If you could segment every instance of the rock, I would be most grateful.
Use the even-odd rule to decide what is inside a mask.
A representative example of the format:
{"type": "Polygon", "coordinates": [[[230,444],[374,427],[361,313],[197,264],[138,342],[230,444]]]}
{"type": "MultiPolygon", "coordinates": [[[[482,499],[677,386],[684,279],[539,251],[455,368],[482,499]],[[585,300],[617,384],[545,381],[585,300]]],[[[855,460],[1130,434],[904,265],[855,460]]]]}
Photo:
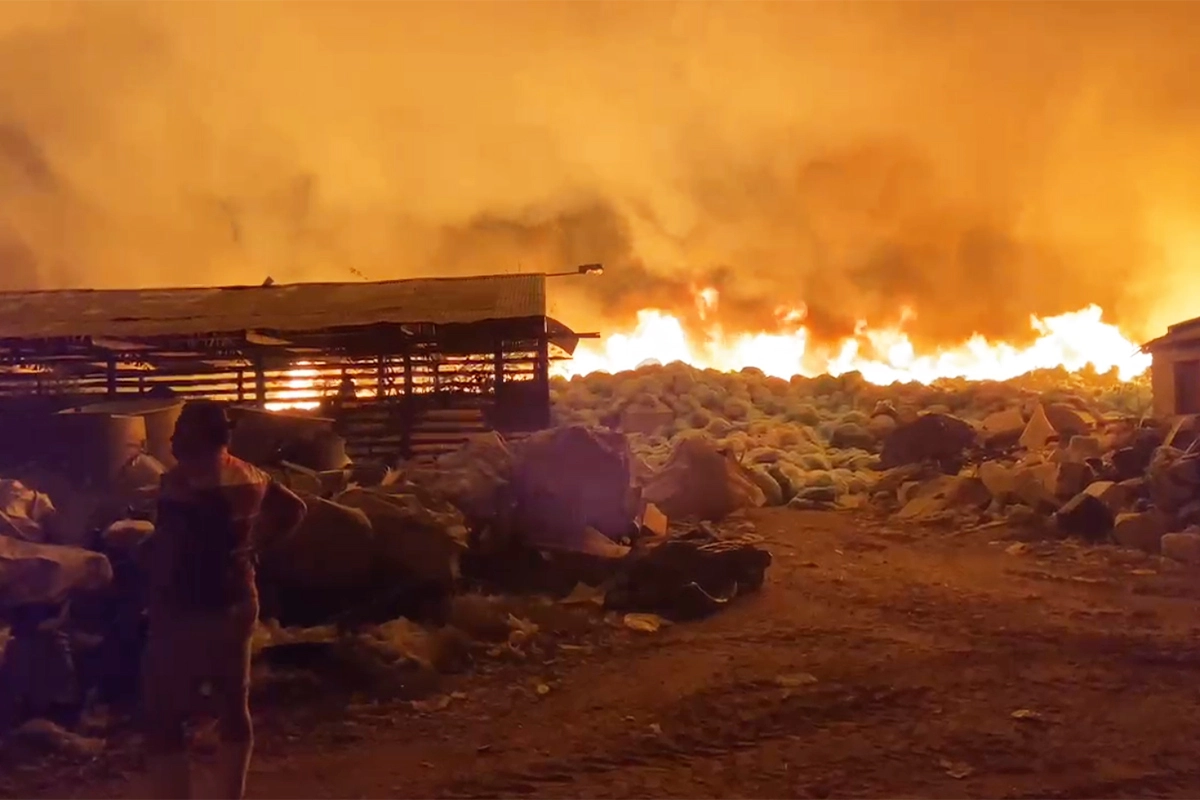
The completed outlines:
{"type": "Polygon", "coordinates": [[[111,583],[113,576],[112,566],[107,558],[102,554],[74,547],[37,544],[0,535],[0,608],[13,608],[18,606],[36,604],[60,604],[77,592],[89,592],[103,589],[111,583]]]}
{"type": "Polygon", "coordinates": [[[1097,542],[1104,539],[1112,532],[1115,521],[1113,511],[1098,497],[1085,491],[1078,494],[1061,507],[1054,517],[1058,529],[1066,535],[1077,536],[1091,542],[1097,542]]]}
{"type": "Polygon", "coordinates": [[[1124,480],[1139,478],[1146,472],[1154,455],[1155,447],[1134,445],[1121,448],[1113,452],[1111,458],[1112,464],[1118,478],[1124,480]]]}
{"type": "Polygon", "coordinates": [[[952,510],[964,510],[977,511],[985,507],[991,499],[991,495],[980,479],[958,475],[953,476],[942,476],[919,487],[897,515],[900,519],[928,519],[952,510]]]}
{"type": "Polygon", "coordinates": [[[664,536],[668,533],[669,519],[659,508],[652,503],[645,503],[639,517],[638,524],[643,533],[655,536],[664,536]]]}
{"type": "Polygon", "coordinates": [[[1026,427],[1026,422],[1019,408],[1013,407],[990,414],[982,420],[981,428],[984,440],[991,445],[1015,444],[1020,438],[1026,427]]]}
{"type": "Polygon", "coordinates": [[[767,501],[764,493],[742,467],[727,454],[721,452],[709,441],[698,438],[681,439],[676,445],[663,469],[646,484],[642,493],[645,499],[656,504],[673,520],[691,517],[710,520],[720,520],[737,509],[761,506],[767,501]]]}
{"type": "Polygon", "coordinates": [[[852,423],[844,423],[837,426],[830,438],[830,443],[833,447],[841,449],[855,449],[870,450],[875,447],[876,437],[865,428],[860,425],[852,423]]]}
{"type": "Polygon", "coordinates": [[[1173,560],[1191,564],[1200,564],[1200,532],[1185,531],[1177,533],[1167,533],[1160,539],[1160,547],[1162,555],[1173,560]]]}
{"type": "Polygon", "coordinates": [[[1052,403],[1044,407],[1045,416],[1059,436],[1061,440],[1065,440],[1072,436],[1086,434],[1095,429],[1097,421],[1091,413],[1073,407],[1064,403],[1052,403]]]}
{"type": "Polygon", "coordinates": [[[1164,446],[1156,449],[1147,468],[1146,474],[1148,494],[1155,505],[1168,513],[1174,513],[1191,501],[1200,497],[1200,483],[1196,471],[1197,459],[1187,456],[1181,451],[1171,447],[1164,446]]]}
{"type": "Polygon", "coordinates": [[[884,442],[880,458],[880,468],[884,469],[931,460],[943,461],[957,458],[976,441],[976,433],[973,427],[966,421],[948,414],[927,413],[908,423],[899,425],[884,442]]]}
{"type": "Polygon", "coordinates": [[[1138,513],[1125,513],[1117,515],[1113,531],[1113,538],[1118,544],[1150,553],[1156,553],[1160,551],[1162,537],[1167,533],[1168,518],[1157,509],[1138,513]]]}
{"type": "MultiPolygon", "coordinates": [[[[578,539],[586,527],[592,527],[611,539],[617,539],[631,532],[635,509],[632,494],[631,456],[626,438],[619,433],[580,426],[570,426],[536,433],[519,444],[514,453],[512,486],[516,500],[517,529],[536,533],[540,541],[559,540],[566,542],[578,539]]],[[[678,516],[667,505],[646,493],[646,499],[656,503],[671,517],[678,516]]]]}
{"type": "Polygon", "coordinates": [[[1084,491],[1100,499],[1114,515],[1119,514],[1127,509],[1130,503],[1130,498],[1125,488],[1120,484],[1110,481],[1096,481],[1088,485],[1084,491]]]}
{"type": "Polygon", "coordinates": [[[1034,408],[1033,412],[1019,439],[1020,446],[1031,451],[1043,450],[1058,434],[1048,418],[1042,405],[1038,404],[1034,408]]]}
{"type": "Polygon", "coordinates": [[[1084,490],[1095,478],[1093,470],[1086,464],[1067,462],[1053,462],[1027,467],[1023,470],[1038,480],[1049,494],[1060,501],[1070,499],[1084,490]]]}
{"type": "Polygon", "coordinates": [[[1014,469],[999,462],[984,462],[978,466],[978,476],[993,498],[1005,502],[1014,497],[1016,482],[1016,473],[1014,469]]]}
{"type": "Polygon", "coordinates": [[[1085,463],[1093,459],[1100,459],[1104,453],[1101,441],[1098,437],[1092,436],[1076,435],[1071,437],[1067,447],[1062,451],[1062,460],[1079,463],[1085,463]]]}

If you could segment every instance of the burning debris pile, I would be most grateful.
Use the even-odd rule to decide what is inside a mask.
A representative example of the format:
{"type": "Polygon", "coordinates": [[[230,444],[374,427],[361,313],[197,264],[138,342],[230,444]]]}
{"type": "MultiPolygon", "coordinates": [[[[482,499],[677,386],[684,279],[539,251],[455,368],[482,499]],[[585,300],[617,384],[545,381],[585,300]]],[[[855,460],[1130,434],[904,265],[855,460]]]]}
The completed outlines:
{"type": "MultiPolygon", "coordinates": [[[[640,489],[627,439],[622,433],[573,425],[545,431],[513,443],[489,434],[434,462],[394,467],[351,465],[330,438],[326,421],[246,412],[234,434],[234,453],[254,460],[304,499],[310,512],[298,531],[286,540],[261,542],[258,576],[263,621],[255,640],[260,667],[326,669],[356,664],[353,681],[390,679],[419,670],[456,671],[479,655],[530,647],[538,626],[509,612],[481,626],[478,613],[469,613],[472,597],[494,611],[503,604],[483,601],[483,595],[517,594],[567,602],[584,595],[609,620],[642,630],[649,620],[690,619],[717,611],[737,596],[759,589],[772,559],[748,529],[715,524],[737,508],[763,503],[762,493],[741,468],[715,451],[698,451],[666,482],[640,489]],[[671,519],[642,495],[660,498],[671,519]],[[499,645],[492,628],[504,628],[499,645]]],[[[141,452],[100,487],[86,488],[32,468],[0,484],[0,605],[8,631],[0,673],[0,730],[37,738],[50,726],[67,743],[97,707],[132,710],[137,701],[139,659],[146,633],[143,553],[154,535],[157,483],[164,467],[141,452]],[[53,496],[32,488],[53,484],[53,496]]]]}

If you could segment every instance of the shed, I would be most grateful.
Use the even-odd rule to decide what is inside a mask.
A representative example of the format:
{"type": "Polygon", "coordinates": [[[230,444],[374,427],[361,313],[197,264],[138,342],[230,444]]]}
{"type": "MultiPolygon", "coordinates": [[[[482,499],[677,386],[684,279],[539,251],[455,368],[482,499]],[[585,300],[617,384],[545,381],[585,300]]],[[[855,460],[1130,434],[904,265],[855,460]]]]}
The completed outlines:
{"type": "MultiPolygon", "coordinates": [[[[205,397],[273,410],[299,407],[335,418],[356,455],[406,456],[422,450],[421,428],[432,416],[469,421],[458,429],[531,430],[549,424],[549,361],[572,355],[581,336],[548,315],[544,273],[346,283],[315,283],[139,290],[73,290],[0,293],[0,406],[7,410],[49,404],[58,408],[167,393],[182,397],[205,397]]],[[[444,438],[433,435],[426,449],[435,450],[444,438]]]]}
{"type": "Polygon", "coordinates": [[[1165,418],[1188,414],[1200,414],[1200,317],[1170,325],[1166,334],[1143,345],[1142,349],[1151,354],[1151,381],[1153,400],[1153,409],[1155,416],[1165,418]]]}

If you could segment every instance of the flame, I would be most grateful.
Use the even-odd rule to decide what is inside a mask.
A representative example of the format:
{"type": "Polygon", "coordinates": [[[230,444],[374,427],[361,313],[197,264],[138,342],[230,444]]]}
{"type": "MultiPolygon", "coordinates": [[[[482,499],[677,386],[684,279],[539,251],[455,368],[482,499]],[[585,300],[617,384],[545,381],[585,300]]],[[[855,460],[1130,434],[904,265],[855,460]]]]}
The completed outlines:
{"type": "MultiPolygon", "coordinates": [[[[774,314],[791,331],[783,334],[754,333],[726,334],[718,323],[710,324],[700,342],[689,336],[678,317],[657,309],[639,310],[633,331],[611,334],[596,345],[581,342],[572,360],[555,363],[551,372],[562,377],[629,370],[651,360],[664,364],[679,361],[696,367],[730,371],[753,367],[778,378],[859,371],[867,381],[880,385],[912,381],[927,384],[940,378],[959,377],[971,380],[1006,380],[1034,370],[1061,367],[1073,372],[1090,365],[1102,373],[1115,369],[1121,381],[1136,378],[1149,368],[1151,358],[1114,325],[1104,322],[1102,309],[1094,304],[1078,311],[1047,317],[1031,316],[1030,323],[1038,338],[1022,348],[976,335],[960,345],[920,355],[902,328],[872,328],[865,320],[858,323],[855,336],[833,346],[809,347],[809,335],[803,324],[806,308],[780,307],[774,314]]],[[[302,365],[288,373],[287,388],[276,392],[267,410],[316,409],[318,371],[302,365]]],[[[695,300],[702,321],[711,319],[720,299],[715,288],[697,290],[695,300]]],[[[917,314],[907,307],[901,312],[901,326],[917,314]]],[[[358,397],[370,397],[372,389],[359,389],[358,397]]]]}
{"type": "MultiPolygon", "coordinates": [[[[581,343],[571,361],[556,363],[554,373],[566,377],[600,371],[613,373],[634,368],[650,360],[666,363],[681,361],[697,367],[733,371],[752,366],[770,375],[787,379],[794,375],[840,374],[859,370],[867,381],[880,385],[913,381],[928,384],[939,378],[958,377],[974,380],[1006,380],[1034,370],[1061,367],[1073,372],[1090,365],[1102,373],[1115,369],[1120,380],[1131,380],[1148,370],[1151,358],[1114,326],[1103,321],[1103,310],[1094,304],[1081,310],[1048,317],[1031,316],[1030,325],[1038,336],[1031,345],[1020,347],[975,335],[962,344],[919,355],[901,326],[916,316],[912,309],[903,309],[900,328],[872,328],[865,320],[858,323],[855,336],[834,346],[810,347],[810,338],[803,324],[805,308],[777,308],[776,317],[792,329],[782,334],[754,333],[726,334],[717,323],[709,326],[700,342],[688,336],[679,318],[658,309],[641,310],[633,331],[612,334],[597,344],[581,343]]],[[[697,305],[710,316],[718,303],[716,291],[708,288],[697,294],[697,305]]]]}

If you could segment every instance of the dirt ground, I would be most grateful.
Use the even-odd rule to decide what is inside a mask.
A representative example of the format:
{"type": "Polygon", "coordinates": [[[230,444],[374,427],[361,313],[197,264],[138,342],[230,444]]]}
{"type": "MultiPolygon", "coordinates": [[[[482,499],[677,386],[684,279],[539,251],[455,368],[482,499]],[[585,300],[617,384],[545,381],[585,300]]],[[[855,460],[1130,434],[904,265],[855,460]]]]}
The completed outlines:
{"type": "MultiPolygon", "coordinates": [[[[710,619],[644,634],[601,624],[602,633],[583,634],[548,658],[480,668],[437,687],[441,703],[360,704],[320,710],[302,703],[263,722],[249,792],[251,797],[1031,797],[1200,796],[1200,771],[1193,748],[1200,735],[1200,572],[1116,549],[1076,547],[1066,543],[1017,545],[1005,530],[912,529],[843,514],[763,509],[750,515],[776,557],[763,592],[710,619]]],[[[0,785],[9,796],[129,796],[134,755],[125,752],[76,767],[11,769],[0,785]]]]}

